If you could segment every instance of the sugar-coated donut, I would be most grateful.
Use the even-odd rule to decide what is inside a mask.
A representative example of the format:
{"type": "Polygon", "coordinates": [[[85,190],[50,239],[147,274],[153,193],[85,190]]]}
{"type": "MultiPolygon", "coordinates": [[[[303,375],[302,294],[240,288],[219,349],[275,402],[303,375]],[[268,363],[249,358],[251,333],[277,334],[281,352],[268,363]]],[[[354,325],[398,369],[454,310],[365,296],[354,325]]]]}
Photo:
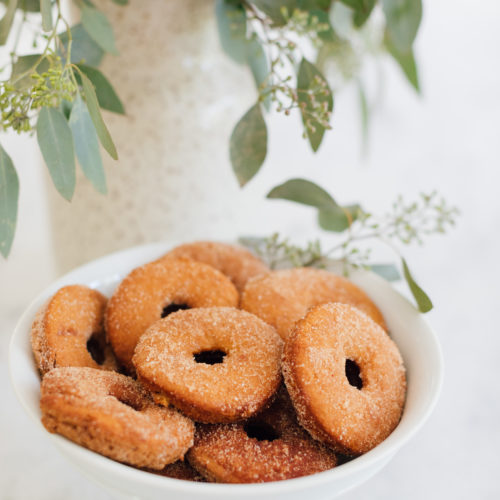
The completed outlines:
{"type": "Polygon", "coordinates": [[[178,309],[223,306],[235,306],[238,302],[238,293],[231,281],[219,271],[206,264],[187,259],[177,259],[171,258],[149,263],[132,271],[120,284],[108,303],[106,314],[106,330],[113,349],[118,359],[132,372],[133,368],[131,361],[137,341],[149,326],[162,317],[178,309]]]}
{"type": "Polygon", "coordinates": [[[170,478],[198,482],[206,482],[206,479],[184,459],[185,460],[179,460],[166,466],[164,469],[158,470],[144,469],[148,472],[152,472],[158,475],[170,478]]]}
{"type": "Polygon", "coordinates": [[[32,325],[31,336],[32,348],[37,366],[42,375],[55,367],[74,366],[109,369],[116,370],[116,360],[110,347],[106,342],[103,323],[107,299],[100,292],[82,285],[72,285],[64,287],[57,291],[47,303],[39,310],[32,325]]]}
{"type": "Polygon", "coordinates": [[[96,452],[121,462],[141,467],[160,469],[182,457],[193,443],[194,429],[193,422],[173,409],[157,406],[152,400],[150,396],[138,382],[119,373],[87,368],[66,367],[53,369],[42,379],[40,405],[42,413],[42,423],[49,432],[57,433],[96,452]]]}
{"type": "Polygon", "coordinates": [[[253,313],[275,327],[284,340],[288,337],[296,322],[303,317],[310,308],[327,302],[338,302],[350,304],[358,308],[364,312],[385,329],[385,322],[381,313],[368,296],[358,287],[346,279],[325,270],[310,268],[295,268],[275,271],[255,278],[248,282],[241,297],[241,308],[253,313]]]}
{"type": "Polygon", "coordinates": [[[240,293],[249,279],[261,274],[269,272],[267,265],[260,259],[247,250],[241,247],[224,243],[207,241],[201,241],[181,245],[168,252],[165,257],[183,257],[208,264],[217,269],[230,278],[240,293]]]}
{"type": "Polygon", "coordinates": [[[244,423],[228,424],[198,424],[195,436],[195,443],[186,456],[192,465],[211,481],[231,483],[250,483],[276,481],[308,475],[333,468],[336,464],[335,454],[319,442],[311,438],[308,434],[297,422],[294,410],[284,389],[271,407],[244,423]]]}
{"type": "Polygon", "coordinates": [[[202,308],[179,311],[153,324],[142,336],[137,345],[133,359],[138,378],[152,391],[153,397],[157,402],[166,404],[171,403],[196,421],[208,423],[231,422],[247,418],[260,410],[269,403],[281,381],[280,361],[283,343],[275,329],[250,313],[233,308],[221,307],[217,308],[202,308]]]}
{"type": "Polygon", "coordinates": [[[321,305],[314,308],[299,322],[285,345],[282,362],[284,378],[300,422],[314,438],[325,442],[341,453],[355,455],[367,452],[386,438],[393,430],[400,420],[405,399],[406,384],[405,369],[398,348],[381,327],[359,310],[347,304],[334,303],[321,305]]]}

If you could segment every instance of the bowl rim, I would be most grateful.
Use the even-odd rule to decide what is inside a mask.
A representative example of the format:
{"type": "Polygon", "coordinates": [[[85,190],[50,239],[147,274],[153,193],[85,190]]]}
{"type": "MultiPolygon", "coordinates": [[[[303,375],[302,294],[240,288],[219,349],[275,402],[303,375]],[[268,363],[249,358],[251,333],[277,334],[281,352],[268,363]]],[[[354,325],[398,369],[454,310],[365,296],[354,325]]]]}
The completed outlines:
{"type": "MultiPolygon", "coordinates": [[[[378,287],[389,293],[396,295],[416,312],[427,334],[427,339],[434,358],[433,391],[427,401],[427,405],[421,413],[421,418],[402,434],[397,432],[398,426],[384,441],[368,452],[348,462],[329,470],[302,477],[274,482],[241,484],[205,483],[174,479],[140,470],[128,465],[120,463],[90,450],[58,435],[48,433],[43,426],[39,417],[33,409],[30,399],[18,382],[18,374],[13,362],[17,351],[26,355],[23,342],[36,312],[47,299],[59,288],[71,280],[73,275],[80,275],[88,270],[130,258],[134,261],[133,267],[140,265],[176,246],[177,242],[165,241],[136,246],[100,257],[72,270],[58,278],[38,294],[20,316],[10,339],[8,357],[8,369],[11,383],[15,393],[24,410],[36,424],[68,457],[71,463],[82,469],[81,461],[100,468],[103,474],[109,474],[116,478],[124,478],[128,481],[136,481],[153,488],[198,495],[204,491],[224,496],[233,495],[253,495],[261,493],[285,493],[340,480],[357,471],[367,470],[387,461],[420,430],[434,409],[441,391],[443,380],[443,356],[437,336],[428,323],[412,304],[385,280],[371,271],[355,271],[357,275],[362,274],[366,276],[378,287]]],[[[116,271],[112,269],[106,276],[117,275],[116,271]]],[[[92,288],[92,280],[84,283],[92,288]]],[[[33,358],[31,363],[36,372],[33,358]]]]}

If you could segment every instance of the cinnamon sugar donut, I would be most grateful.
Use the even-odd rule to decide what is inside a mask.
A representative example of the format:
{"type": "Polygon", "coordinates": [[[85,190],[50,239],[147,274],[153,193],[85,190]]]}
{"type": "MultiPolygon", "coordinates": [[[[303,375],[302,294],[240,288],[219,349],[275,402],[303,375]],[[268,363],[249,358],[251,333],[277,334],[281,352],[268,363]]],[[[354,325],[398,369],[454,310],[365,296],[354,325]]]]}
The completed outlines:
{"type": "Polygon", "coordinates": [[[150,396],[138,382],[121,374],[88,368],[67,367],[53,369],[42,379],[40,405],[42,413],[42,423],[49,432],[60,434],[69,439],[94,451],[118,461],[141,467],[160,469],[182,457],[193,443],[194,427],[193,422],[174,410],[156,406],[150,396]]]}
{"type": "Polygon", "coordinates": [[[257,277],[249,281],[242,294],[240,307],[258,316],[276,328],[281,337],[286,340],[297,321],[303,317],[310,308],[324,303],[337,302],[351,304],[364,312],[385,329],[385,321],[380,311],[365,293],[355,285],[346,279],[325,270],[310,268],[294,268],[274,271],[262,276],[257,277]]]}
{"type": "Polygon", "coordinates": [[[208,423],[231,422],[247,418],[265,407],[272,398],[281,381],[280,364],[282,341],[273,328],[252,314],[233,308],[222,307],[218,308],[202,308],[176,312],[152,325],[142,336],[137,345],[133,359],[138,377],[151,391],[155,400],[163,404],[171,403],[196,421],[208,423]]]}
{"type": "Polygon", "coordinates": [[[151,472],[165,477],[189,481],[200,482],[206,482],[206,479],[198,472],[185,460],[179,460],[175,462],[168,465],[164,468],[160,470],[152,470],[144,469],[148,472],[151,472]]]}
{"type": "Polygon", "coordinates": [[[240,293],[249,279],[258,275],[269,272],[269,269],[265,263],[247,250],[241,247],[224,243],[205,241],[199,241],[178,246],[165,255],[165,257],[183,257],[208,264],[217,269],[230,278],[240,293]]]}
{"type": "Polygon", "coordinates": [[[285,346],[282,362],[284,378],[300,422],[313,437],[330,445],[339,452],[349,455],[355,455],[367,452],[385,439],[393,430],[399,422],[404,404],[406,387],[405,369],[398,348],[381,327],[363,313],[350,305],[336,303],[320,305],[311,310],[297,325],[285,346]]]}
{"type": "Polygon", "coordinates": [[[213,481],[231,483],[251,483],[284,480],[311,474],[333,468],[336,464],[335,454],[317,441],[313,440],[297,422],[294,410],[284,389],[270,408],[244,423],[230,424],[202,424],[197,426],[194,445],[187,454],[189,462],[208,479],[213,481]]]}
{"type": "Polygon", "coordinates": [[[54,295],[38,312],[32,325],[31,336],[32,348],[37,366],[42,376],[54,367],[75,366],[116,370],[116,360],[110,348],[106,343],[103,325],[105,308],[107,300],[100,292],[81,285],[70,285],[60,289],[54,295]]]}
{"type": "Polygon", "coordinates": [[[106,328],[109,339],[117,357],[130,371],[134,370],[131,361],[137,341],[149,326],[161,318],[179,309],[221,306],[235,306],[238,302],[238,292],[228,278],[212,267],[202,263],[186,259],[177,259],[171,258],[149,263],[132,271],[120,284],[110,300],[106,312],[106,328]]]}

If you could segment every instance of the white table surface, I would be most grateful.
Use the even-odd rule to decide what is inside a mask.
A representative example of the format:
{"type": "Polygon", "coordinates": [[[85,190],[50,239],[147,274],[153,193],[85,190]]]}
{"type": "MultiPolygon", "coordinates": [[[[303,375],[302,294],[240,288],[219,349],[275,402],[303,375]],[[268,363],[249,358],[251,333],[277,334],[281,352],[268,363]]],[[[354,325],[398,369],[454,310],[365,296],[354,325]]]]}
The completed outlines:
{"type": "MultiPolygon", "coordinates": [[[[234,230],[235,235],[276,230],[303,238],[317,235],[311,211],[284,203],[264,201],[264,193],[275,184],[291,176],[305,176],[323,183],[342,203],[360,199],[366,207],[382,211],[399,192],[409,197],[436,187],[463,211],[458,228],[448,236],[432,239],[426,246],[405,251],[418,279],[430,293],[436,307],[427,317],[441,338],[446,366],[443,394],[429,422],[380,474],[342,498],[349,499],[500,499],[500,361],[499,295],[500,217],[500,99],[500,29],[500,4],[496,1],[437,0],[425,2],[425,17],[416,48],[421,64],[423,96],[418,99],[399,77],[395,67],[387,63],[385,100],[374,116],[368,158],[360,160],[355,94],[347,89],[337,100],[333,131],[317,156],[312,158],[305,143],[290,145],[282,131],[293,131],[296,124],[276,118],[271,125],[270,157],[262,174],[249,186],[244,198],[252,204],[242,208],[242,225],[234,230]]],[[[97,500],[112,499],[65,461],[40,430],[33,428],[14,397],[7,375],[7,351],[10,334],[18,317],[30,300],[56,276],[51,258],[47,212],[34,142],[9,135],[0,139],[20,168],[21,194],[18,231],[9,262],[0,261],[0,500],[71,500],[91,498],[97,500]]]]}

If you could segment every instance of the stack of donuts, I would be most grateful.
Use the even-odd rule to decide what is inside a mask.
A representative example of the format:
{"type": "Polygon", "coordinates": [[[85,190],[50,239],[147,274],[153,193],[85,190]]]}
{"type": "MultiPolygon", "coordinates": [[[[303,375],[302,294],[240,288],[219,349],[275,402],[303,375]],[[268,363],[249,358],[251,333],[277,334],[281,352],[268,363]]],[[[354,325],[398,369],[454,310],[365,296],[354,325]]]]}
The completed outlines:
{"type": "Polygon", "coordinates": [[[64,286],[38,311],[31,332],[33,352],[41,377],[41,420],[48,431],[59,434],[104,456],[154,473],[183,480],[235,483],[267,482],[294,478],[327,470],[348,459],[367,452],[386,438],[399,423],[405,399],[406,381],[402,357],[388,333],[382,314],[364,292],[346,279],[321,269],[299,268],[271,271],[262,261],[243,248],[216,242],[197,242],[179,246],[162,257],[133,270],[122,280],[109,300],[98,291],[81,285],[64,286]]]}

